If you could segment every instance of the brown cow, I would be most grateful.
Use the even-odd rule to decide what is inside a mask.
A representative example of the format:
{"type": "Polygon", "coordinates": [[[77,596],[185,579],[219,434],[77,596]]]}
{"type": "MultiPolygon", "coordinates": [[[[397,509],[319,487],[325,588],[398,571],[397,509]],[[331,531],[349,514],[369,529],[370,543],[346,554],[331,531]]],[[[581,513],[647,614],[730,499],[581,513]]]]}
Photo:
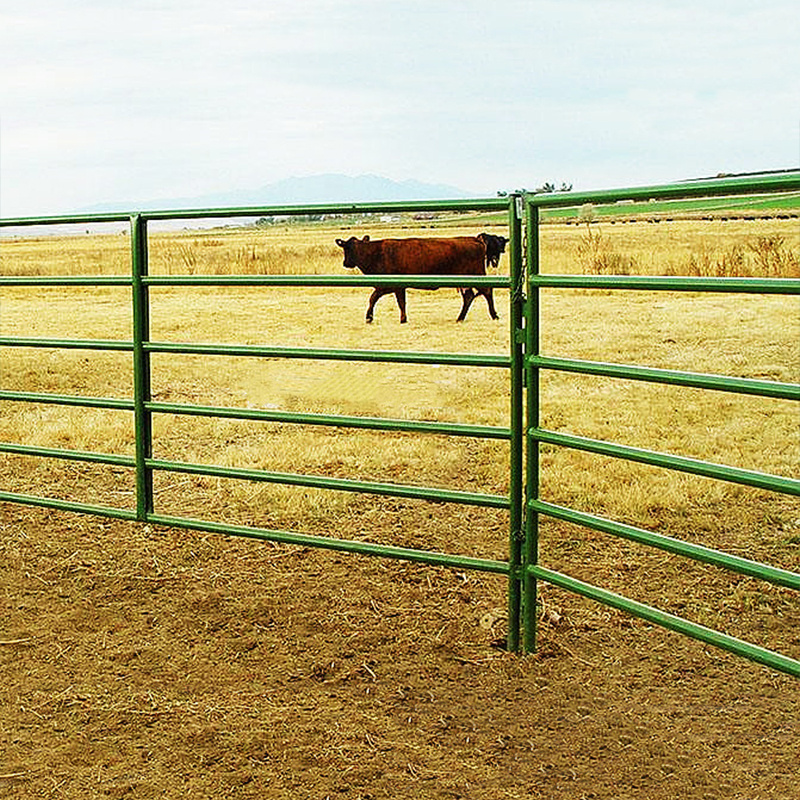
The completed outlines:
{"type": "MultiPolygon", "coordinates": [[[[354,236],[347,240],[336,239],[336,244],[344,250],[344,267],[351,269],[358,268],[366,275],[485,275],[486,253],[485,243],[476,237],[388,239],[371,241],[368,235],[359,240],[354,236]]],[[[370,298],[366,316],[366,323],[372,323],[374,307],[378,299],[386,294],[394,293],[400,312],[400,323],[407,323],[406,308],[406,288],[402,286],[381,286],[375,288],[370,298]]],[[[497,319],[491,288],[462,289],[462,308],[457,320],[463,322],[474,298],[480,293],[486,298],[491,318],[497,319]]]]}

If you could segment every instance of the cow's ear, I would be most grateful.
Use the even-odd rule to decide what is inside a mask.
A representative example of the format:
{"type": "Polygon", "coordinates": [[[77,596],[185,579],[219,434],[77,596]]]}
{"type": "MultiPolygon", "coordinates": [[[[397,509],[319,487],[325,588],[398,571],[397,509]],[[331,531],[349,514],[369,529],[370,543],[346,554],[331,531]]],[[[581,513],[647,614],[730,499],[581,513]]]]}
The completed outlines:
{"type": "Polygon", "coordinates": [[[366,242],[370,241],[370,237],[369,235],[365,235],[362,239],[362,241],[366,242]]]}
{"type": "Polygon", "coordinates": [[[343,248],[345,245],[346,244],[345,241],[339,238],[338,237],[335,241],[337,245],[343,248]]]}

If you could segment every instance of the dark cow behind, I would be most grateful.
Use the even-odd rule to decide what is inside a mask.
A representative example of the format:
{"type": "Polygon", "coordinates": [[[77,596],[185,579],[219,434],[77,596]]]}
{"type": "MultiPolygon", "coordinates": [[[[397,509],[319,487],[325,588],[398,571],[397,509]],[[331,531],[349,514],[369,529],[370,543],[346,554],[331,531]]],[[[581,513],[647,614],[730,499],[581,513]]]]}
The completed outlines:
{"type": "MultiPolygon", "coordinates": [[[[344,267],[351,269],[358,268],[366,275],[486,275],[486,243],[477,237],[387,239],[371,241],[368,235],[360,240],[353,236],[347,240],[337,239],[336,244],[344,250],[344,267]]],[[[400,312],[400,323],[407,323],[405,286],[377,286],[370,297],[366,318],[367,323],[372,323],[374,307],[378,299],[386,294],[394,293],[400,312]]],[[[486,298],[490,316],[497,320],[491,288],[462,289],[462,308],[457,320],[463,321],[475,297],[480,293],[486,298]]]]}
{"type": "MultiPolygon", "coordinates": [[[[490,234],[483,232],[476,237],[484,243],[486,250],[486,267],[498,268],[501,254],[505,251],[506,244],[509,240],[506,237],[490,234]]],[[[462,288],[458,290],[464,298],[467,294],[472,294],[468,302],[471,303],[473,298],[481,292],[477,289],[473,288],[462,288]]]]}
{"type": "Polygon", "coordinates": [[[506,244],[510,241],[506,237],[485,233],[479,234],[477,238],[481,239],[484,243],[486,248],[486,262],[488,267],[497,268],[499,265],[500,256],[505,250],[506,244]]]}

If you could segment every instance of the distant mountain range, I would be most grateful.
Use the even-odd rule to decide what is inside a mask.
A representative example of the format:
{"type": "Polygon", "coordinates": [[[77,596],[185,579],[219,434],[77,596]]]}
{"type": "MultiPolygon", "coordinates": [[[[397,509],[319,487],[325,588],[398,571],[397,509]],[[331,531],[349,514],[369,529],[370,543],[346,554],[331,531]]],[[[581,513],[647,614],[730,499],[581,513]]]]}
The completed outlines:
{"type": "Polygon", "coordinates": [[[105,202],[81,209],[81,213],[102,213],[116,211],[168,209],[190,209],[338,203],[356,203],[422,200],[442,200],[466,198],[473,195],[456,187],[442,184],[432,184],[414,180],[398,181],[375,175],[350,176],[341,174],[321,174],[304,177],[291,177],[256,189],[225,192],[192,197],[182,197],[140,202],[105,202]]]}

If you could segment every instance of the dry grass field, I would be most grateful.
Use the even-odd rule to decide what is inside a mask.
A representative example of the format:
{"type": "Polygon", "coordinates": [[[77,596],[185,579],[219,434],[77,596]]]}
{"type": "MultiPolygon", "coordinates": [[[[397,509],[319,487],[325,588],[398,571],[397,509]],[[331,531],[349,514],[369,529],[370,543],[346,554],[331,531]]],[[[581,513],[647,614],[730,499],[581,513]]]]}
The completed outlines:
{"type": "MultiPolygon", "coordinates": [[[[503,652],[506,581],[497,577],[97,518],[2,503],[0,517],[0,795],[12,798],[553,798],[789,798],[796,792],[800,758],[800,687],[787,677],[544,585],[539,652],[523,658],[503,652]]],[[[554,290],[542,293],[543,353],[792,382],[800,381],[800,311],[796,297],[554,290]]],[[[392,296],[379,301],[373,326],[364,325],[367,288],[153,288],[152,340],[504,354],[509,347],[507,296],[499,291],[500,322],[492,322],[480,297],[462,326],[454,322],[461,303],[454,290],[409,291],[409,324],[401,326],[392,296]]],[[[252,358],[169,356],[153,356],[153,398],[164,401],[504,425],[508,411],[508,377],[502,370],[252,358]]],[[[189,461],[499,493],[508,491],[508,447],[502,442],[156,415],[155,456],[189,461]]],[[[555,374],[542,382],[542,420],[548,428],[794,477],[800,475],[798,409],[789,402],[555,374]]],[[[548,446],[542,449],[542,498],[796,571],[800,562],[800,503],[788,497],[548,446]]],[[[507,554],[507,515],[495,510],[160,473],[155,486],[157,511],[497,559],[507,554]]],[[[800,603],[796,593],[551,520],[542,526],[541,563],[799,659],[800,603]]],[[[794,220],[575,226],[546,225],[541,235],[544,272],[797,276],[800,233],[794,220]]],[[[153,232],[150,270],[155,274],[342,273],[338,235],[442,235],[437,229],[316,226],[153,232]]],[[[5,287],[0,296],[0,336],[130,339],[131,310],[126,288],[5,287]]],[[[133,378],[128,354],[4,347],[0,349],[0,389],[130,398],[133,378]]],[[[0,401],[0,441],[129,455],[135,450],[130,413],[0,401]]],[[[126,469],[0,454],[0,489],[133,508],[134,480],[126,469]]],[[[128,274],[129,237],[112,234],[1,240],[0,274],[128,274]]],[[[446,233],[478,233],[467,221],[446,233]]]]}

